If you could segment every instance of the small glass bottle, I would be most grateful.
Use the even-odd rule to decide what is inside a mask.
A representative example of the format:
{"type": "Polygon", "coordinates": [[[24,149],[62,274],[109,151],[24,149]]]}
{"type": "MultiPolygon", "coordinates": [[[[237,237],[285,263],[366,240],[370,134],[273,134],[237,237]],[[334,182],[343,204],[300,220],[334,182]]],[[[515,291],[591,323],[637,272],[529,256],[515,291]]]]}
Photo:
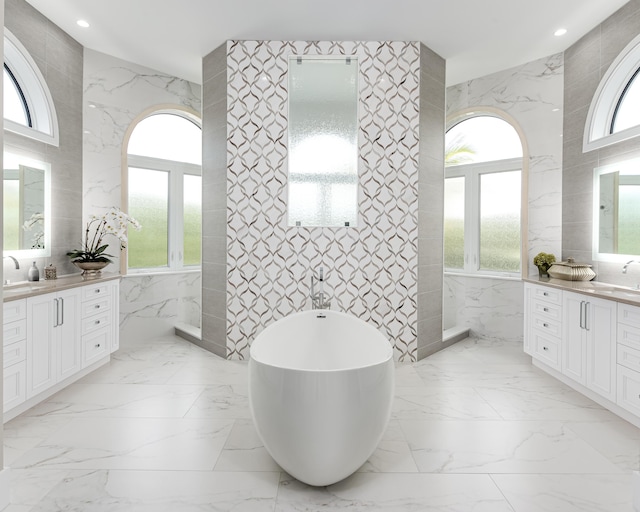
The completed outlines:
{"type": "Polygon", "coordinates": [[[27,276],[28,281],[39,281],[39,271],[36,265],[36,262],[34,261],[31,268],[28,271],[28,278],[27,276]]]}

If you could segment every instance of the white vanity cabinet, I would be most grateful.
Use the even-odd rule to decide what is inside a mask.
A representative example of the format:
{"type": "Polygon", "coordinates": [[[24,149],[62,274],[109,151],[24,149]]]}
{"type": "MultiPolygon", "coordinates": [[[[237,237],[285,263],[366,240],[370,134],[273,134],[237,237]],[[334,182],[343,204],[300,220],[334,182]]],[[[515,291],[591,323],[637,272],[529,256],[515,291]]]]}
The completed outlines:
{"type": "Polygon", "coordinates": [[[79,324],[80,316],[80,288],[75,288],[68,290],[27,298],[27,360],[28,364],[27,381],[27,398],[31,398],[62,380],[75,374],[81,367],[81,345],[79,324]]]}
{"type": "Polygon", "coordinates": [[[618,311],[617,356],[617,404],[626,410],[640,417],[640,307],[624,304],[619,304],[618,311]]]}
{"type": "Polygon", "coordinates": [[[562,373],[611,401],[615,401],[616,393],[616,344],[617,302],[567,291],[563,291],[562,350],[562,373]]]}
{"type": "Polygon", "coordinates": [[[98,279],[94,281],[83,281],[79,276],[75,279],[61,279],[48,286],[55,291],[30,295],[22,299],[4,301],[4,400],[5,422],[109,361],[110,354],[119,347],[118,307],[119,293],[119,281],[115,279],[98,279]]]}
{"type": "Polygon", "coordinates": [[[23,403],[26,399],[26,310],[26,299],[4,303],[3,325],[3,410],[6,411],[23,403]]]}
{"type": "Polygon", "coordinates": [[[561,352],[562,300],[562,292],[551,288],[533,285],[529,283],[525,283],[526,332],[524,337],[525,343],[525,351],[554,369],[560,370],[561,364],[561,352]]]}

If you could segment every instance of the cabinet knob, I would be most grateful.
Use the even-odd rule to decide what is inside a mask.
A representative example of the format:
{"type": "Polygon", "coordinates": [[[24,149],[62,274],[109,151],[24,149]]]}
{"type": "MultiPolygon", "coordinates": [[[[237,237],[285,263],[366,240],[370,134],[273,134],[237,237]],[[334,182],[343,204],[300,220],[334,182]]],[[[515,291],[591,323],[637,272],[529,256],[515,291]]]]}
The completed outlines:
{"type": "Polygon", "coordinates": [[[543,308],[544,313],[545,312],[548,312],[549,311],[548,308],[544,307],[546,308],[543,308]]]}
{"type": "Polygon", "coordinates": [[[95,293],[100,293],[100,289],[95,289],[95,293]]]}
{"type": "Polygon", "coordinates": [[[548,328],[549,326],[549,324],[545,323],[543,323],[543,327],[548,328]]]}
{"type": "Polygon", "coordinates": [[[96,320],[95,323],[96,325],[100,324],[100,320],[96,320]]]}
{"type": "Polygon", "coordinates": [[[100,305],[96,305],[95,304],[94,309],[100,309],[100,305]]]}
{"type": "Polygon", "coordinates": [[[543,292],[544,297],[545,296],[548,296],[548,292],[543,292]]]}
{"type": "Polygon", "coordinates": [[[543,350],[548,351],[548,347],[544,346],[543,349],[543,350]]]}
{"type": "Polygon", "coordinates": [[[100,344],[96,344],[95,347],[96,348],[100,348],[101,345],[100,344]]]}

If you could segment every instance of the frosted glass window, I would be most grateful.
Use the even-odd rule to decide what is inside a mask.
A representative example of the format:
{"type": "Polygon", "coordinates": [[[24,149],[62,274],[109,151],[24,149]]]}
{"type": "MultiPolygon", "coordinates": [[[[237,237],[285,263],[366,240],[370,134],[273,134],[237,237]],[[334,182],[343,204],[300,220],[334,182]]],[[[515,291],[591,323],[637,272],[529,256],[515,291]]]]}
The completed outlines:
{"type": "Polygon", "coordinates": [[[3,77],[4,81],[3,102],[4,114],[4,118],[10,120],[27,127],[31,126],[28,108],[23,95],[19,87],[12,74],[9,73],[5,64],[3,77]]]}
{"type": "Polygon", "coordinates": [[[444,194],[445,200],[444,223],[444,263],[446,268],[464,269],[464,232],[465,210],[465,177],[457,177],[445,180],[445,187],[444,194]]]}
{"type": "Polygon", "coordinates": [[[128,267],[133,268],[152,268],[168,266],[168,258],[169,172],[129,167],[128,173],[129,201],[129,214],[141,223],[143,228],[139,231],[129,229],[128,236],[128,267]]]}
{"type": "Polygon", "coordinates": [[[619,100],[614,113],[611,129],[611,134],[636,126],[640,124],[640,81],[638,78],[639,69],[627,84],[619,100]]]}
{"type": "Polygon", "coordinates": [[[521,171],[516,171],[482,174],[480,178],[480,269],[485,270],[504,272],[518,272],[520,268],[520,241],[521,171]]]}
{"type": "Polygon", "coordinates": [[[162,113],[149,116],[138,123],[129,140],[128,150],[129,154],[201,165],[202,157],[202,142],[201,129],[193,122],[179,115],[162,113]]]}
{"type": "Polygon", "coordinates": [[[326,58],[290,57],[289,64],[289,225],[314,226],[355,226],[357,222],[358,175],[357,171],[358,151],[358,68],[357,59],[353,57],[326,58]]]}
{"type": "Polygon", "coordinates": [[[201,261],[201,231],[202,191],[202,180],[201,176],[185,174],[183,177],[183,243],[184,265],[199,265],[201,261]]]}
{"type": "Polygon", "coordinates": [[[447,271],[471,274],[517,276],[521,268],[521,212],[522,146],[517,130],[504,120],[494,116],[484,115],[469,118],[457,124],[447,132],[445,140],[445,163],[446,167],[444,205],[444,265],[447,271]]]}

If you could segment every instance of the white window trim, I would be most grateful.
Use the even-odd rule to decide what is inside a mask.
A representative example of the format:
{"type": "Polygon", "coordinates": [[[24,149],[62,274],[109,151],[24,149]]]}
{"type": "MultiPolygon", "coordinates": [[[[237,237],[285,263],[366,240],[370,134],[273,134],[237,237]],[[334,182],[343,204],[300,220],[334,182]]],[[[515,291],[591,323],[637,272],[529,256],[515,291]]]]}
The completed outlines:
{"type": "Polygon", "coordinates": [[[140,168],[145,169],[168,172],[169,176],[168,192],[169,196],[168,201],[168,252],[167,256],[168,262],[168,267],[132,268],[127,264],[127,274],[164,274],[199,269],[202,265],[183,265],[183,228],[182,224],[183,214],[183,175],[190,175],[202,176],[201,165],[137,155],[127,154],[128,167],[140,168]]]}
{"type": "Polygon", "coordinates": [[[640,136],[640,124],[615,133],[611,134],[610,129],[618,102],[627,85],[640,66],[640,35],[632,40],[613,62],[602,79],[595,93],[590,106],[585,127],[583,142],[583,153],[601,148],[629,139],[640,136]]]}
{"type": "Polygon", "coordinates": [[[26,49],[12,33],[4,28],[4,60],[20,86],[28,106],[33,127],[25,126],[4,118],[4,129],[11,132],[55,146],[59,146],[59,133],[57,115],[51,94],[44,78],[37,65],[26,49]]]}
{"type": "Polygon", "coordinates": [[[486,162],[453,165],[445,168],[445,179],[465,176],[464,258],[464,267],[460,269],[445,267],[444,272],[450,275],[515,279],[521,279],[523,262],[522,253],[522,240],[520,240],[520,269],[515,272],[492,271],[480,268],[480,215],[479,192],[480,176],[484,174],[490,174],[513,171],[524,172],[522,157],[517,158],[486,162]]]}

